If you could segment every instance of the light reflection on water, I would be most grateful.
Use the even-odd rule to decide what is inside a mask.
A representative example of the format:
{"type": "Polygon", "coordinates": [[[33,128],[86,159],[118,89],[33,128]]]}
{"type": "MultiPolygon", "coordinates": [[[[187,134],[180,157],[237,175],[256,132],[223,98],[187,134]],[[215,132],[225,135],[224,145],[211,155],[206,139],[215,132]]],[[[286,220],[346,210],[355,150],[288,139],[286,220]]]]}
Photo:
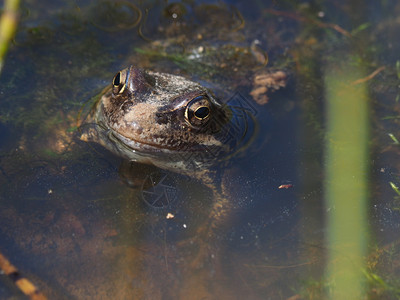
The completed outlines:
{"type": "MultiPolygon", "coordinates": [[[[132,6],[122,2],[116,7],[106,2],[95,4],[80,3],[62,8],[53,3],[24,4],[19,32],[1,77],[0,162],[1,205],[0,214],[0,250],[51,298],[110,298],[215,298],[230,299],[248,297],[255,299],[287,298],[316,287],[308,282],[322,277],[324,262],[324,220],[323,215],[321,150],[323,130],[321,84],[317,65],[314,72],[303,74],[297,55],[305,56],[320,52],[301,52],[295,40],[310,22],[300,23],[294,18],[264,14],[260,3],[202,6],[198,3],[173,5],[150,1],[132,6]],[[237,84],[244,75],[240,69],[227,74],[213,73],[213,69],[220,67],[222,56],[212,63],[206,58],[200,63],[184,60],[179,54],[192,51],[190,45],[249,47],[256,38],[269,53],[271,67],[288,71],[288,86],[272,94],[266,105],[254,104],[254,114],[259,123],[258,138],[242,155],[232,159],[228,168],[221,173],[221,182],[229,192],[232,210],[210,239],[199,244],[196,235],[207,219],[214,200],[212,192],[197,180],[183,175],[135,166],[134,176],[125,173],[122,160],[98,146],[78,141],[75,120],[83,103],[101,91],[111,80],[116,71],[133,62],[143,67],[194,77],[234,91],[238,88],[247,101],[251,101],[252,79],[237,84]],[[155,207],[143,201],[154,195],[143,189],[143,179],[154,173],[155,181],[164,180],[169,206],[155,207]],[[163,55],[145,55],[136,49],[159,50],[163,55]],[[222,27],[212,31],[206,26],[218,24],[218,19],[225,21],[222,27]],[[207,255],[198,260],[199,252],[205,248],[207,255]],[[182,34],[189,38],[179,40],[182,34]],[[174,218],[165,218],[169,212],[174,218]]],[[[391,204],[393,196],[389,188],[383,188],[382,201],[374,200],[373,224],[387,244],[394,239],[399,217],[391,204]]],[[[397,180],[397,164],[387,156],[377,156],[376,169],[390,168],[390,181],[397,180]]],[[[0,297],[6,298],[19,293],[3,277],[0,286],[0,297]]],[[[246,55],[233,57],[247,71],[260,72],[254,65],[247,66],[246,55]]],[[[293,11],[297,4],[275,5],[268,9],[293,11]]],[[[318,41],[308,38],[310,48],[319,46],[318,41]]],[[[390,39],[391,25],[380,23],[390,28],[386,33],[390,39]]],[[[396,131],[396,123],[390,123],[390,130],[396,131]]],[[[322,63],[321,58],[315,58],[311,63],[322,63]]],[[[334,43],[341,35],[332,35],[334,43]]],[[[374,15],[374,23],[382,20],[374,15]]]]}

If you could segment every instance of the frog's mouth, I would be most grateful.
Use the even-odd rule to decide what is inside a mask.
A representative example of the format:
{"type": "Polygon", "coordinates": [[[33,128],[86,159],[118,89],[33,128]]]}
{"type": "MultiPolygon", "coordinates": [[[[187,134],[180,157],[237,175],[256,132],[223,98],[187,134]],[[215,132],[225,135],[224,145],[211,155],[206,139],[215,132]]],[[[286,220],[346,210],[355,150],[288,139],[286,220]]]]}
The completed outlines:
{"type": "MultiPolygon", "coordinates": [[[[214,140],[211,144],[199,143],[179,143],[179,147],[175,147],[172,145],[161,143],[163,144],[154,142],[155,138],[154,140],[144,141],[141,139],[136,139],[132,136],[128,137],[118,132],[112,128],[107,128],[108,134],[107,134],[110,141],[121,148],[125,148],[125,150],[146,154],[146,153],[150,154],[155,153],[153,154],[167,153],[168,155],[172,154],[176,154],[185,155],[185,153],[189,153],[189,155],[195,153],[206,153],[212,151],[215,155],[216,151],[228,151],[227,145],[223,145],[220,141],[214,140]]],[[[207,156],[206,154],[203,156],[207,156]]]]}
{"type": "Polygon", "coordinates": [[[124,136],[110,128],[107,135],[110,143],[113,146],[115,151],[119,152],[121,156],[133,161],[152,164],[158,167],[163,168],[188,169],[188,166],[193,166],[190,168],[201,168],[211,166],[220,160],[222,152],[228,150],[223,147],[219,147],[214,152],[206,148],[199,145],[191,147],[177,148],[145,142],[135,140],[124,136]]]}
{"type": "Polygon", "coordinates": [[[140,140],[130,137],[129,138],[125,136],[110,128],[109,129],[108,134],[108,138],[114,143],[125,148],[130,151],[143,153],[150,152],[148,153],[171,152],[179,152],[178,149],[171,146],[165,145],[161,145],[153,142],[140,140]]]}

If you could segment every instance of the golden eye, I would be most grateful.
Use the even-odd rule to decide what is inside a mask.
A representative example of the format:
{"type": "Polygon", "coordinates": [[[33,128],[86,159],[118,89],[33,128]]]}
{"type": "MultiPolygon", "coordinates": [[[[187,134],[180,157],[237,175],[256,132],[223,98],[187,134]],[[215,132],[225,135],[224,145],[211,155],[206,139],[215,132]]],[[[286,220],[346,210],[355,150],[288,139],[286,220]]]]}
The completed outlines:
{"type": "Polygon", "coordinates": [[[126,69],[117,73],[114,77],[112,83],[113,94],[123,93],[124,90],[126,85],[125,82],[128,75],[127,69],[126,69]]]}
{"type": "Polygon", "coordinates": [[[120,84],[121,72],[118,72],[114,77],[113,81],[113,85],[114,87],[118,87],[120,84]]]}
{"type": "Polygon", "coordinates": [[[207,96],[204,95],[196,97],[190,101],[186,108],[185,114],[185,118],[187,122],[191,125],[195,127],[198,127],[203,125],[207,123],[211,113],[211,106],[210,101],[207,96]]]}

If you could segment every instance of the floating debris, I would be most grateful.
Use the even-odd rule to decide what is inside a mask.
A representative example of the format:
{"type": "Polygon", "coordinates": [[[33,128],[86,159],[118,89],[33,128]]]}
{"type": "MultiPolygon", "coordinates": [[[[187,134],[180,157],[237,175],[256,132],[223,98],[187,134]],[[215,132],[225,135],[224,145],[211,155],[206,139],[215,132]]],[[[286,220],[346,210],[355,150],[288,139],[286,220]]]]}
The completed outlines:
{"type": "Polygon", "coordinates": [[[278,189],[288,189],[293,187],[293,185],[291,184],[283,184],[279,186],[278,189]]]}

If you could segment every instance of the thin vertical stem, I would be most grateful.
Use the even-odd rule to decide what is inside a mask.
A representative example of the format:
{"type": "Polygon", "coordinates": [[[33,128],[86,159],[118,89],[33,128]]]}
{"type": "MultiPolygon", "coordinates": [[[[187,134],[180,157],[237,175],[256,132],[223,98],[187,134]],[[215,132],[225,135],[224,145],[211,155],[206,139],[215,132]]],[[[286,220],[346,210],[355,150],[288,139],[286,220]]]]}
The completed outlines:
{"type": "Polygon", "coordinates": [[[4,8],[0,20],[0,73],[4,64],[5,56],[7,52],[10,42],[13,38],[15,34],[17,26],[18,20],[18,16],[19,0],[6,0],[4,4],[4,8]]]}
{"type": "Polygon", "coordinates": [[[367,226],[366,217],[368,192],[367,194],[368,138],[368,101],[366,83],[352,84],[356,79],[363,77],[359,70],[346,68],[336,68],[331,66],[328,70],[325,77],[327,108],[327,121],[326,166],[327,175],[325,185],[328,226],[328,253],[329,257],[327,269],[327,278],[332,284],[331,299],[364,299],[365,285],[363,273],[367,239],[367,226]]]}

